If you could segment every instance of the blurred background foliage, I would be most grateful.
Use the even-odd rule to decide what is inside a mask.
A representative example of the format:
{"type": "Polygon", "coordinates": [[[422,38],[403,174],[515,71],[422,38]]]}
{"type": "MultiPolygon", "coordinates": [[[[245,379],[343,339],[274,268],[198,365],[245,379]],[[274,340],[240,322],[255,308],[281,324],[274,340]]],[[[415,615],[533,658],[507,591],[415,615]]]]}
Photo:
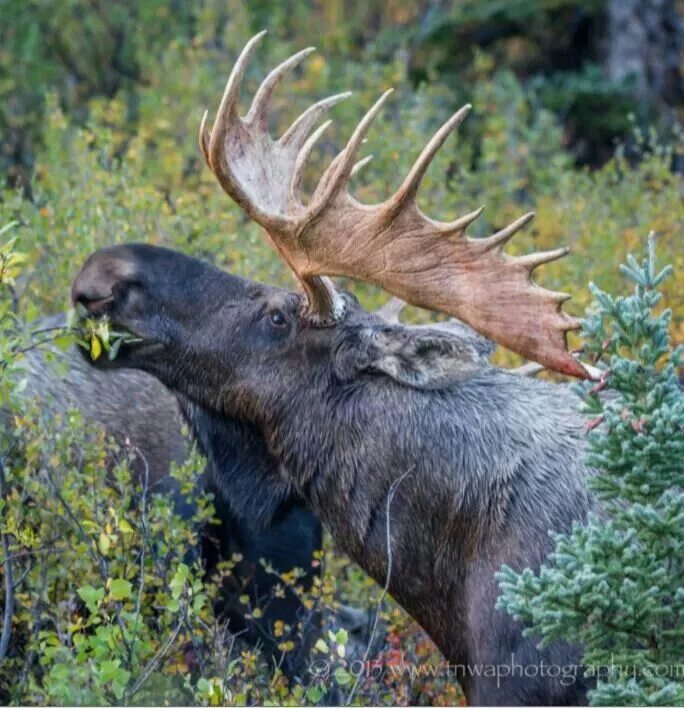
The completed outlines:
{"type": "MultiPolygon", "coordinates": [[[[682,50],[681,1],[621,0],[487,0],[356,2],[306,2],[182,0],[0,0],[0,163],[7,188],[0,198],[3,220],[19,220],[22,248],[31,251],[33,270],[20,287],[23,304],[37,313],[63,305],[55,297],[56,287],[66,295],[69,279],[90,249],[117,241],[140,240],[175,246],[255,278],[287,284],[293,282],[255,228],[219,190],[201,161],[195,137],[203,108],[215,108],[232,61],[248,37],[264,27],[270,32],[249,70],[246,83],[252,90],[267,70],[294,51],[314,42],[320,50],[278,91],[272,123],[276,134],[315,99],[351,88],[354,96],[333,109],[334,127],[311,163],[312,179],[340,146],[364,111],[387,86],[398,90],[370,136],[364,152],[375,156],[353,185],[360,199],[374,200],[390,194],[439,123],[466,101],[474,105],[473,115],[441,151],[421,189],[420,202],[429,215],[446,220],[486,202],[486,213],[472,228],[472,235],[487,235],[530,208],[538,213],[536,220],[510,247],[511,253],[570,244],[572,256],[539,272],[544,284],[573,292],[571,307],[579,315],[588,301],[587,281],[593,280],[609,290],[616,266],[649,228],[660,236],[660,253],[680,270],[684,256],[677,246],[682,219],[682,50]]],[[[675,309],[674,331],[682,330],[683,295],[674,278],[666,297],[675,309]]],[[[382,297],[368,288],[358,287],[368,306],[382,297]]]]}
{"type": "MultiPolygon", "coordinates": [[[[121,241],[144,241],[178,248],[250,277],[292,287],[293,280],[260,233],[219,189],[202,162],[195,138],[203,109],[215,110],[231,65],[246,40],[262,28],[269,31],[247,73],[245,97],[275,63],[311,43],[319,48],[277,91],[271,127],[277,135],[314,100],[351,88],[353,96],[333,109],[334,123],[310,163],[309,187],[380,93],[390,85],[397,89],[362,150],[374,159],[354,178],[353,191],[363,201],[381,200],[395,189],[434,130],[463,103],[473,103],[472,115],[437,155],[418,196],[422,207],[433,218],[448,220],[486,203],[485,213],[471,228],[472,236],[485,236],[532,208],[538,217],[508,248],[513,253],[571,245],[571,256],[543,268],[538,277],[546,286],[574,294],[568,309],[579,315],[590,302],[589,281],[614,294],[623,291],[617,267],[650,229],[657,233],[659,257],[676,269],[665,290],[665,304],[673,308],[673,336],[684,341],[683,173],[684,169],[681,0],[319,0],[315,2],[255,0],[0,0],[0,225],[18,222],[11,232],[26,260],[11,286],[11,304],[19,320],[28,321],[66,308],[70,281],[90,251],[121,241]]],[[[75,467],[66,449],[51,456],[49,423],[25,411],[22,433],[16,435],[18,488],[37,500],[34,512],[15,505],[15,528],[28,525],[46,535],[64,533],[64,557],[47,559],[46,571],[55,622],[67,620],[66,587],[100,583],[96,570],[77,558],[74,530],[56,515],[49,490],[32,481],[31,464],[66,480],[74,501],[83,497],[94,524],[101,524],[110,507],[135,527],[137,520],[124,495],[104,490],[99,449],[92,449],[92,468],[75,467]]],[[[215,653],[216,661],[190,680],[182,656],[183,633],[148,691],[157,701],[315,703],[324,699],[323,683],[293,692],[283,679],[271,680],[253,656],[215,653]],[[215,676],[228,675],[241,678],[230,696],[215,676]]],[[[54,666],[81,662],[82,656],[48,651],[39,659],[45,676],[55,671],[52,694],[39,672],[18,697],[35,702],[120,701],[116,681],[129,687],[158,647],[152,639],[135,663],[121,658],[112,644],[106,659],[131,672],[90,685],[84,673],[82,685],[54,666]]],[[[356,694],[356,702],[454,704],[461,696],[453,682],[416,678],[366,686],[356,694]]],[[[328,546],[325,555],[326,574],[317,592],[331,608],[338,600],[374,608],[379,591],[362,573],[328,546]]],[[[435,649],[395,605],[383,612],[384,650],[436,661],[435,649]]],[[[206,606],[188,620],[210,647],[213,641],[206,606]]],[[[188,531],[180,521],[159,519],[158,534],[174,538],[188,531]]],[[[387,296],[369,287],[353,286],[368,307],[379,305],[387,296]]],[[[111,623],[108,595],[92,613],[111,623]]],[[[339,659],[339,643],[326,635],[323,649],[339,659]]],[[[349,694],[348,676],[339,675],[340,697],[349,694]]],[[[513,354],[497,352],[500,363],[516,364],[513,354]]],[[[29,615],[34,606],[30,586],[25,593],[29,615]]],[[[153,622],[144,631],[159,632],[153,622]]]]}

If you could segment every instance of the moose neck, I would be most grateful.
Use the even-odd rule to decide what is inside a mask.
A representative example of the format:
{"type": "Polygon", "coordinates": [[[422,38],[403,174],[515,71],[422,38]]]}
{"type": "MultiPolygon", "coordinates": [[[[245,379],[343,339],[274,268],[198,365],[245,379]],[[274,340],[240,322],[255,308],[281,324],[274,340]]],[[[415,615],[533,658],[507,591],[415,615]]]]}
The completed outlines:
{"type": "Polygon", "coordinates": [[[267,400],[255,400],[241,392],[226,396],[223,402],[233,416],[249,418],[264,437],[271,455],[282,463],[288,479],[326,525],[335,540],[363,569],[388,590],[423,626],[450,660],[463,660],[464,643],[453,644],[455,622],[468,623],[469,589],[482,595],[482,602],[493,608],[496,597],[494,574],[504,562],[519,567],[538,565],[548,549],[548,529],[568,529],[573,518],[584,512],[564,503],[583,487],[577,450],[581,429],[578,418],[568,414],[573,405],[559,406],[559,398],[569,395],[561,388],[492,370],[481,376],[445,390],[427,391],[408,388],[378,376],[332,386],[327,375],[267,400]],[[551,497],[558,501],[539,507],[539,499],[551,497]],[[530,538],[542,539],[534,545],[524,541],[530,538]]]}

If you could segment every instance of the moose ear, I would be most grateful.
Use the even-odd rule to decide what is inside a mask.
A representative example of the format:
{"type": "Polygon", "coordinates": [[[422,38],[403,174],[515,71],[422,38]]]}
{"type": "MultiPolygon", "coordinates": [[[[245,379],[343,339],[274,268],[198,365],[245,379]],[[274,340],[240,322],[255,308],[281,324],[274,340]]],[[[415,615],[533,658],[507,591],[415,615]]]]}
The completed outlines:
{"type": "Polygon", "coordinates": [[[485,340],[461,323],[457,327],[450,322],[435,326],[379,325],[360,329],[355,336],[338,349],[335,359],[336,374],[346,381],[363,371],[382,373],[404,385],[424,389],[438,389],[469,378],[488,366],[488,356],[492,351],[485,340]]]}

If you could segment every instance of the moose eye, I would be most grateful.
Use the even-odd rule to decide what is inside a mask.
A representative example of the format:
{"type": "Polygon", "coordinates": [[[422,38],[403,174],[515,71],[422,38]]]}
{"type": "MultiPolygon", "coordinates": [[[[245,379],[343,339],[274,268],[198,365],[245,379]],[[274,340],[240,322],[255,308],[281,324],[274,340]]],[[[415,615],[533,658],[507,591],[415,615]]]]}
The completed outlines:
{"type": "Polygon", "coordinates": [[[286,319],[283,313],[279,310],[275,310],[270,313],[269,318],[270,323],[275,327],[280,328],[286,325],[286,319]]]}

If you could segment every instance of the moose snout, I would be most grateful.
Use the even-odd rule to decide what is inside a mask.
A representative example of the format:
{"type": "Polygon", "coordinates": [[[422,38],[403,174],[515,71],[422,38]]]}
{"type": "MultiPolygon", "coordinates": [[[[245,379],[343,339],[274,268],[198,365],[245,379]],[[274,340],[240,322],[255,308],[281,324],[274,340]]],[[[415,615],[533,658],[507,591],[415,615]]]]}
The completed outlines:
{"type": "Polygon", "coordinates": [[[71,290],[71,299],[74,304],[80,304],[93,314],[100,314],[113,297],[115,285],[121,281],[132,277],[135,267],[130,253],[123,247],[114,247],[100,250],[90,256],[77,275],[73,282],[71,290]]]}

